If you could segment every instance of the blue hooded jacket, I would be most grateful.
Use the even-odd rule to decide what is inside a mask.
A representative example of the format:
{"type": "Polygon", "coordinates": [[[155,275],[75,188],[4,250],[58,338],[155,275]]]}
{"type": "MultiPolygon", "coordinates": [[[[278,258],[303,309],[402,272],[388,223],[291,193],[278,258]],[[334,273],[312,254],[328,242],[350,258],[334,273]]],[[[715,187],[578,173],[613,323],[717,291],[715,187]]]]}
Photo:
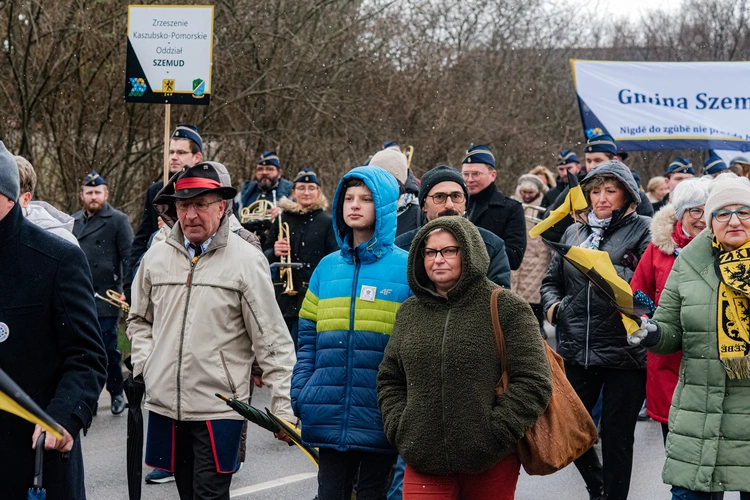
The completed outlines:
{"type": "Polygon", "coordinates": [[[408,253],[393,245],[396,233],[399,188],[393,176],[379,167],[357,167],[343,177],[337,188],[333,203],[333,227],[340,250],[325,257],[314,271],[300,312],[297,362],[294,368],[291,392],[293,410],[302,420],[302,438],[314,447],[331,448],[341,451],[396,452],[385,436],[376,394],[376,376],[395,321],[396,311],[411,294],[406,273],[408,253]],[[370,240],[352,249],[352,231],[343,221],[344,183],[351,178],[361,179],[372,192],[376,213],[374,233],[370,240]]]}

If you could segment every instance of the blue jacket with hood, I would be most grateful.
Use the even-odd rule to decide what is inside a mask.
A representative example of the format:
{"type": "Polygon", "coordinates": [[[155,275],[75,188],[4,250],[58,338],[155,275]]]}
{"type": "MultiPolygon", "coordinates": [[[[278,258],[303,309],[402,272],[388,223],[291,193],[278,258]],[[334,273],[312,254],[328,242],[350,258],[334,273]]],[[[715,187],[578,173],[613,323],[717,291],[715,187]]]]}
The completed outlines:
{"type": "Polygon", "coordinates": [[[376,394],[376,376],[394,324],[397,308],[411,295],[406,272],[408,254],[394,245],[399,188],[392,175],[378,167],[357,167],[345,175],[338,185],[333,203],[333,227],[340,250],[325,257],[313,273],[300,313],[297,361],[293,373],[291,393],[293,409],[302,421],[302,438],[314,447],[331,448],[339,451],[396,452],[385,436],[376,394]],[[352,231],[343,221],[344,184],[351,178],[361,179],[372,192],[376,213],[374,233],[370,240],[352,249],[352,231]]]}

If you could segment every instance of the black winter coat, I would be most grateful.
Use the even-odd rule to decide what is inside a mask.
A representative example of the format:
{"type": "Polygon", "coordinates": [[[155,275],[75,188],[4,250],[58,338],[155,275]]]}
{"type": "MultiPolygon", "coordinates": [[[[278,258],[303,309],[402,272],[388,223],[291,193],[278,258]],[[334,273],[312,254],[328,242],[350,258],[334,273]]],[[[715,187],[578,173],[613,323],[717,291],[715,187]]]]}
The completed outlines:
{"type": "MultiPolygon", "coordinates": [[[[325,212],[323,208],[327,203],[321,193],[321,206],[309,212],[286,210],[282,213],[282,221],[289,224],[291,255],[292,262],[300,262],[304,264],[303,268],[293,270],[293,285],[298,294],[293,296],[281,294],[285,287],[286,280],[280,285],[278,269],[273,272],[275,290],[278,304],[285,318],[297,318],[313,272],[323,257],[339,249],[333,229],[331,216],[325,212]]],[[[279,228],[278,219],[271,227],[263,249],[269,263],[279,262],[280,258],[274,255],[274,243],[278,240],[279,228]]],[[[286,206],[296,208],[296,204],[286,206]]],[[[283,201],[280,206],[284,205],[283,201]]]]}
{"type": "MultiPolygon", "coordinates": [[[[88,222],[84,222],[83,210],[74,214],[75,221],[73,231],[88,261],[91,272],[95,292],[102,296],[106,296],[106,290],[111,289],[122,293],[124,278],[129,271],[133,234],[127,216],[106,203],[103,208],[92,216],[88,222]]],[[[112,317],[121,315],[120,309],[102,300],[96,299],[98,317],[112,317]]]]}
{"type": "MultiPolygon", "coordinates": [[[[559,302],[557,325],[560,329],[560,340],[556,350],[568,363],[584,366],[601,366],[610,368],[629,369],[645,368],[645,350],[639,346],[630,346],[627,342],[627,335],[621,320],[621,315],[609,302],[607,298],[590,285],[586,277],[571,264],[563,260],[559,254],[555,254],[542,284],[541,293],[545,314],[553,304],[559,302]]],[[[633,212],[614,222],[607,228],[600,242],[600,250],[607,252],[619,276],[629,282],[633,276],[635,267],[650,241],[650,219],[633,212]]],[[[578,223],[567,229],[560,243],[570,245],[578,245],[579,239],[582,243],[592,232],[588,224],[578,223]]]]}
{"type": "Polygon", "coordinates": [[[125,281],[125,288],[129,290],[134,277],[134,268],[148,248],[148,244],[153,234],[159,229],[158,224],[158,214],[153,205],[154,200],[159,191],[163,188],[163,181],[159,181],[152,184],[147,190],[144,204],[144,208],[139,226],[135,234],[132,244],[129,266],[130,270],[126,276],[125,281]]]}
{"type": "Polygon", "coordinates": [[[527,232],[523,209],[520,203],[503,195],[497,188],[493,182],[482,191],[470,197],[468,207],[469,220],[477,226],[490,231],[498,236],[504,241],[511,270],[517,270],[521,265],[525,251],[527,242],[526,236],[527,232]]]}
{"type": "MultiPolygon", "coordinates": [[[[89,269],[84,255],[79,248],[28,222],[17,204],[0,222],[0,321],[8,331],[7,339],[0,341],[0,367],[42,408],[73,436],[75,444],[68,461],[63,461],[59,452],[45,451],[44,482],[48,499],[85,499],[79,431],[88,429],[92,420],[92,410],[105,383],[105,353],[100,334],[89,269]]],[[[30,444],[35,425],[7,412],[0,413],[0,499],[24,499],[33,480],[34,454],[30,444]]]]}

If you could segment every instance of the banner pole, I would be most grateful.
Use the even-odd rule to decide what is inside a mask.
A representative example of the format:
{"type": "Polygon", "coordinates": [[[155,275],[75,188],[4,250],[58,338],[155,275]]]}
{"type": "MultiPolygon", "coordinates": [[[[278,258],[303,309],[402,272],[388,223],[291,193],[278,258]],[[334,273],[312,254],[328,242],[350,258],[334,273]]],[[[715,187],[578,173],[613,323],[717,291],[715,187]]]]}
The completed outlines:
{"type": "Polygon", "coordinates": [[[163,185],[166,186],[169,178],[169,161],[170,153],[169,155],[170,143],[170,133],[171,129],[170,124],[171,106],[168,102],[165,106],[165,115],[164,138],[163,170],[163,185]]]}

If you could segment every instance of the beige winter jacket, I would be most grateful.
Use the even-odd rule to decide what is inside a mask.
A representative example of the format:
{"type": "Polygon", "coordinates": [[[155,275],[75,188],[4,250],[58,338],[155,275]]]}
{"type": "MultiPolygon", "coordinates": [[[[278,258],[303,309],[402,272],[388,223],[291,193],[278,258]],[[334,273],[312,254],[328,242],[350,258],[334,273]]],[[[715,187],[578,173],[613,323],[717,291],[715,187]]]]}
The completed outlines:
{"type": "Polygon", "coordinates": [[[282,418],[294,421],[289,394],[292,371],[296,358],[292,340],[276,303],[267,262],[260,251],[230,231],[226,217],[207,250],[191,265],[179,224],[175,225],[167,239],[152,246],[145,255],[132,287],[132,305],[128,321],[128,333],[131,339],[134,376],[142,375],[146,386],[145,409],[174,419],[188,421],[243,418],[215,396],[218,392],[247,402],[252,361],[256,357],[263,372],[263,381],[271,390],[271,410],[282,418]]]}
{"type": "MultiPolygon", "coordinates": [[[[511,272],[511,290],[520,295],[531,304],[541,304],[540,290],[542,280],[546,273],[551,259],[551,250],[543,243],[542,238],[529,238],[528,231],[536,224],[526,218],[527,232],[527,246],[522,263],[518,270],[511,272]]],[[[540,212],[531,208],[524,208],[524,215],[536,218],[541,218],[540,212]]],[[[544,197],[542,192],[530,205],[539,205],[544,197]]],[[[513,198],[522,202],[520,194],[517,190],[513,198]]]]}

